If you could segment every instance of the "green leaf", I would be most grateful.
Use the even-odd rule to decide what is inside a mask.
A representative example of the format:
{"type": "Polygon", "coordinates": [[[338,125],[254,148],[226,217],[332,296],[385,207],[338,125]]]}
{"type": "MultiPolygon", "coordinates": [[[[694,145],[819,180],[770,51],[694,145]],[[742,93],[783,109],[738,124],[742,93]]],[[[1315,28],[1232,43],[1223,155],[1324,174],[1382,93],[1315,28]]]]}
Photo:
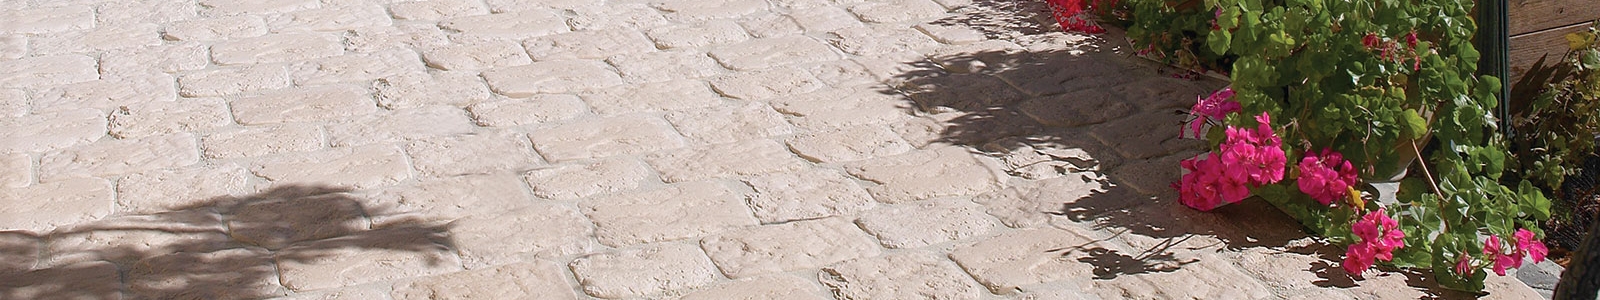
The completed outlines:
{"type": "Polygon", "coordinates": [[[1518,188],[1518,193],[1521,197],[1519,204],[1521,212],[1532,216],[1538,220],[1548,220],[1550,217],[1550,208],[1551,204],[1550,200],[1544,197],[1541,190],[1532,186],[1529,180],[1523,180],[1518,188]]]}
{"type": "MultiPolygon", "coordinates": [[[[1403,113],[1402,118],[1403,116],[1402,136],[1408,139],[1414,140],[1419,139],[1427,134],[1427,121],[1414,109],[1406,109],[1403,113]]],[[[1420,141],[1424,143],[1427,141],[1420,141]]]]}
{"type": "Polygon", "coordinates": [[[1580,57],[1580,61],[1582,65],[1586,69],[1594,70],[1595,69],[1600,69],[1600,49],[1590,49],[1584,52],[1580,57]]]}
{"type": "Polygon", "coordinates": [[[1230,47],[1232,41],[1230,32],[1225,29],[1224,30],[1212,31],[1207,36],[1207,44],[1214,53],[1221,54],[1226,54],[1230,47]]]}

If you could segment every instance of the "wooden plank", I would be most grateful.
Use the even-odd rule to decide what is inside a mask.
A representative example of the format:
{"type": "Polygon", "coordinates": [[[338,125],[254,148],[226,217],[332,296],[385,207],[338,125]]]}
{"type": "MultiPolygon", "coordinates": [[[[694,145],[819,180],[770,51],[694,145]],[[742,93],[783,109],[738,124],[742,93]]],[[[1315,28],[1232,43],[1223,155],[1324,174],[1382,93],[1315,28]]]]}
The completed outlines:
{"type": "Polygon", "coordinates": [[[1513,36],[1528,33],[1579,23],[1586,23],[1600,18],[1600,3],[1594,0],[1508,0],[1509,31],[1513,36]]]}
{"type": "MultiPolygon", "coordinates": [[[[1544,55],[1548,54],[1547,64],[1557,60],[1568,51],[1568,44],[1565,38],[1565,34],[1588,30],[1590,23],[1580,23],[1549,30],[1510,37],[1510,51],[1509,55],[1510,73],[1510,78],[1517,79],[1544,55]]],[[[1506,82],[1516,82],[1514,79],[1506,82]]]]}

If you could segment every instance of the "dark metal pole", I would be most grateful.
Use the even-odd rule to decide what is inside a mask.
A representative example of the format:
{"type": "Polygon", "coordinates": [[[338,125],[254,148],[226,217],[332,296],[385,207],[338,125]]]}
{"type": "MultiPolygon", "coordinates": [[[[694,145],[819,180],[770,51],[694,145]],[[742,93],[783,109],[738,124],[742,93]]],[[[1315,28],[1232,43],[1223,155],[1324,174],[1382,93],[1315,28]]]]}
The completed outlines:
{"type": "Polygon", "coordinates": [[[1499,102],[1496,112],[1498,119],[1498,126],[1502,134],[1508,137],[1512,134],[1510,123],[1509,106],[1509,99],[1510,89],[1514,80],[1509,78],[1509,47],[1508,0],[1478,0],[1477,5],[1477,12],[1476,19],[1478,27],[1475,38],[1475,43],[1481,55],[1479,63],[1479,74],[1493,76],[1499,79],[1502,87],[1497,95],[1499,102]]]}

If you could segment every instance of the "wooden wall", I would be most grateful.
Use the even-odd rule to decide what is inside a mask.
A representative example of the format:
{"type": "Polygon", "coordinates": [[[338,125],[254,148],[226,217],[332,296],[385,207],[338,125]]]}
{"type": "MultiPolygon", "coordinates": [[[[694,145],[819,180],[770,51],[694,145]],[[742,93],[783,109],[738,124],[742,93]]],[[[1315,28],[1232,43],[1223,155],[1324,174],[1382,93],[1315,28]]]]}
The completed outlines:
{"type": "Polygon", "coordinates": [[[1509,32],[1511,33],[1509,54],[1512,82],[1520,78],[1522,74],[1544,55],[1550,55],[1549,60],[1559,59],[1567,50],[1567,44],[1564,36],[1568,33],[1586,30],[1592,21],[1600,18],[1600,0],[1508,0],[1509,32]]]}

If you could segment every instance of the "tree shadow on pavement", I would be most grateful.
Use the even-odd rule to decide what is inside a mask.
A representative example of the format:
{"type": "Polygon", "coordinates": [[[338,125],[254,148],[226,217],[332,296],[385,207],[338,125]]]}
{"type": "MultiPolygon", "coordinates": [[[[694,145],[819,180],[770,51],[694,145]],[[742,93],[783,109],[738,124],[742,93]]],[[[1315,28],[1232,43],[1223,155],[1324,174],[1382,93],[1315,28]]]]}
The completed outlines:
{"type": "Polygon", "coordinates": [[[257,299],[288,295],[291,290],[303,290],[355,280],[382,280],[386,269],[352,263],[351,251],[376,251],[407,259],[409,263],[430,265],[459,264],[450,252],[454,244],[449,236],[449,225],[428,224],[419,220],[397,220],[375,230],[365,216],[385,214],[364,206],[345,189],[305,185],[279,187],[244,197],[218,197],[166,212],[117,216],[58,228],[47,234],[12,231],[0,232],[0,236],[0,299],[257,299]],[[291,278],[279,278],[283,274],[336,264],[347,267],[336,274],[297,273],[291,278]],[[351,278],[357,276],[372,276],[377,278],[351,278]]]}

